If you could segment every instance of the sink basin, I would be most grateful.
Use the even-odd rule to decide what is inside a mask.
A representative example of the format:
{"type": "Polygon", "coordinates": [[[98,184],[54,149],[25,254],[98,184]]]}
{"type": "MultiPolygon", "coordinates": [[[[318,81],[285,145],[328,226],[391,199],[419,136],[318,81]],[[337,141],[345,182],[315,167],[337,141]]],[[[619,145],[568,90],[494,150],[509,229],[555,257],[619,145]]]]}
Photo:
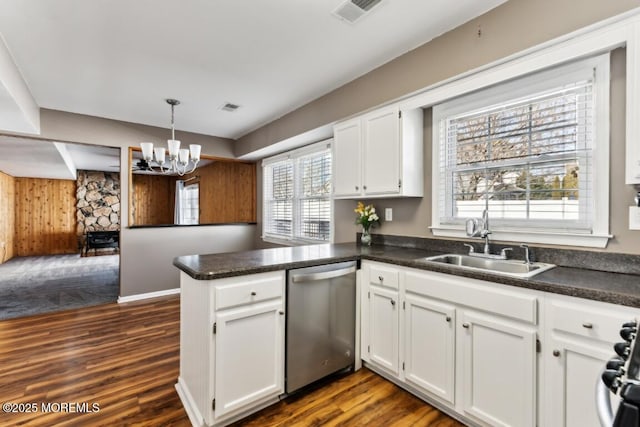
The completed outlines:
{"type": "Polygon", "coordinates": [[[529,278],[552,268],[556,266],[553,264],[535,262],[527,264],[520,260],[503,260],[484,258],[475,256],[452,254],[448,254],[430,257],[422,258],[415,261],[421,262],[426,261],[447,264],[465,269],[489,272],[495,274],[513,277],[525,278],[529,278]]]}

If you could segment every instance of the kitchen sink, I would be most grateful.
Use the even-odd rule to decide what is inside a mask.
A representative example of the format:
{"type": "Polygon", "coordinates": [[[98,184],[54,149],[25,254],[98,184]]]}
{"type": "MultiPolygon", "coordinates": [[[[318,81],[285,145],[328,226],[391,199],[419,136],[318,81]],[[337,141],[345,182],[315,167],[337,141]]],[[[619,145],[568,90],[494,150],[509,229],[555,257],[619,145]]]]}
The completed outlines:
{"type": "Polygon", "coordinates": [[[555,267],[554,264],[535,262],[528,264],[521,260],[507,260],[484,258],[476,256],[453,254],[441,255],[416,259],[417,262],[432,262],[446,264],[464,269],[489,272],[494,274],[522,278],[529,278],[555,267]]]}

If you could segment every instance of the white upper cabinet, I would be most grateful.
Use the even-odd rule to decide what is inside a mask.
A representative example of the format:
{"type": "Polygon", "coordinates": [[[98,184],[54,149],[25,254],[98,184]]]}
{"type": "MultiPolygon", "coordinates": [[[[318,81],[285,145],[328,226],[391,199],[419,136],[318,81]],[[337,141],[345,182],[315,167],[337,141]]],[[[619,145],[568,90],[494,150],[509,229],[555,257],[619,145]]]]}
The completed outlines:
{"type": "Polygon", "coordinates": [[[333,165],[334,198],[343,198],[419,197],[423,196],[424,175],[423,170],[423,113],[422,109],[401,110],[395,105],[376,110],[359,117],[337,124],[334,128],[333,165]]]}
{"type": "Polygon", "coordinates": [[[334,127],[333,160],[334,167],[333,172],[333,181],[334,195],[338,195],[346,197],[356,197],[360,195],[362,186],[361,182],[362,178],[361,166],[362,162],[360,160],[362,156],[361,138],[362,130],[361,121],[359,118],[344,122],[334,127]]]}

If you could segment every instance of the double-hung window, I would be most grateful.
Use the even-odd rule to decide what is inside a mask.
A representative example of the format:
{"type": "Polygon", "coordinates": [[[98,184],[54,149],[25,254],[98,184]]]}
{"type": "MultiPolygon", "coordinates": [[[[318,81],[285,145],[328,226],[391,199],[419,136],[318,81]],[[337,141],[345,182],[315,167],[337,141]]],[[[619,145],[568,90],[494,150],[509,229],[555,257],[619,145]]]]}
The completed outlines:
{"type": "Polygon", "coordinates": [[[538,73],[457,98],[433,107],[434,189],[433,231],[437,235],[462,236],[466,219],[480,216],[487,209],[494,239],[594,246],[606,244],[608,228],[608,184],[609,58],[608,54],[538,73]]]}
{"type": "Polygon", "coordinates": [[[263,160],[263,239],[278,242],[302,243],[332,241],[331,162],[330,144],[325,141],[319,143],[263,160]]]}

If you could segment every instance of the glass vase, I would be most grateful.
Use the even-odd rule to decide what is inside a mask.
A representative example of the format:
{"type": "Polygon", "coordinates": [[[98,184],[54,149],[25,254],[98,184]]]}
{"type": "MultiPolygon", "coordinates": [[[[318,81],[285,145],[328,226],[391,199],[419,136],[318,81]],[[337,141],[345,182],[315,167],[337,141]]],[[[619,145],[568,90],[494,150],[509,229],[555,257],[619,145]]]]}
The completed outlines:
{"type": "Polygon", "coordinates": [[[361,244],[364,246],[371,246],[372,240],[371,234],[370,233],[368,229],[363,229],[363,231],[361,235],[361,244]]]}

